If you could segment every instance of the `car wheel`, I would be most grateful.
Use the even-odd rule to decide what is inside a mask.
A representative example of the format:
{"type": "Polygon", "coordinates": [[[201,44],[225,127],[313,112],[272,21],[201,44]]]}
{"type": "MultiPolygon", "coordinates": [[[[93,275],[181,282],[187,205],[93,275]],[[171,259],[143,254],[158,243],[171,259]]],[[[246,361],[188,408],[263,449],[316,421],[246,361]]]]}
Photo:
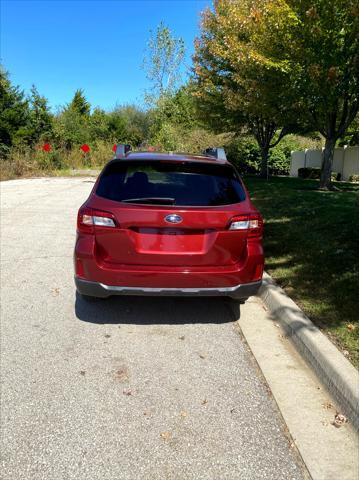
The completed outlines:
{"type": "Polygon", "coordinates": [[[240,317],[240,307],[244,302],[244,300],[242,299],[227,298],[227,303],[231,312],[234,317],[235,321],[236,320],[240,317]]]}

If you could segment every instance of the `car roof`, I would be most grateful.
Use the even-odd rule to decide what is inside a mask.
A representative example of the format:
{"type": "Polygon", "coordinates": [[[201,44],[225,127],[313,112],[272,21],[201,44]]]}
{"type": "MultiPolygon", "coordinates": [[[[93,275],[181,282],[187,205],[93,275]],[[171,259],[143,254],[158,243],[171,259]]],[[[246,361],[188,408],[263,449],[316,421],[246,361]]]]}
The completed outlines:
{"type": "MultiPolygon", "coordinates": [[[[204,155],[200,155],[180,153],[172,153],[150,152],[128,152],[123,158],[123,160],[154,160],[177,161],[183,161],[194,162],[192,161],[204,162],[212,164],[216,163],[223,164],[229,164],[229,162],[225,160],[219,160],[214,157],[204,155]]],[[[120,161],[122,159],[117,159],[120,161]]]]}

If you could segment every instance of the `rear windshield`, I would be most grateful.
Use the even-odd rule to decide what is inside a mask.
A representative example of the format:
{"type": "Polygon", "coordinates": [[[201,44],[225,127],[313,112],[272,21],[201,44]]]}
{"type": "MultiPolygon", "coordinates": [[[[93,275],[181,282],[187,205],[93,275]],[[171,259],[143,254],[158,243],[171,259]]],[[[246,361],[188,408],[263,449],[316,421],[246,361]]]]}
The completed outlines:
{"type": "Polygon", "coordinates": [[[109,164],[102,174],[96,191],[97,195],[111,200],[132,203],[189,206],[215,206],[233,204],[245,200],[245,193],[235,170],[229,165],[224,165],[193,162],[181,162],[157,160],[135,161],[118,160],[109,164]]]}

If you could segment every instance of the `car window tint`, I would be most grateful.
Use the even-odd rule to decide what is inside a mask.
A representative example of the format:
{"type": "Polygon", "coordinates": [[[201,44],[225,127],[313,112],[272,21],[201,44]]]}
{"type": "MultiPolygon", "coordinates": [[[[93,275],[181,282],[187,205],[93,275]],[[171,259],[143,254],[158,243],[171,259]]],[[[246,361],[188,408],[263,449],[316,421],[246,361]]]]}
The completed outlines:
{"type": "Polygon", "coordinates": [[[181,206],[212,206],[232,204],[245,200],[245,193],[241,183],[233,167],[229,165],[224,165],[194,162],[184,162],[153,160],[137,161],[115,160],[106,167],[100,178],[96,193],[100,196],[111,200],[118,201],[134,198],[154,197],[175,198],[174,204],[181,206]]]}

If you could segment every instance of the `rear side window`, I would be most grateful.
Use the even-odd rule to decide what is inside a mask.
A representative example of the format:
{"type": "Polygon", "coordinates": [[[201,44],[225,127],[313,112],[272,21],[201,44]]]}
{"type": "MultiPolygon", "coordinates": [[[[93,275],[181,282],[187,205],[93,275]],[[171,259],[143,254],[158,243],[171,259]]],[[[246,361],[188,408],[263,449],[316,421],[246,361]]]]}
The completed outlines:
{"type": "Polygon", "coordinates": [[[101,176],[97,189],[96,194],[100,196],[111,200],[130,203],[171,205],[184,206],[215,206],[233,204],[245,200],[245,193],[241,183],[233,167],[229,165],[224,165],[195,162],[183,162],[158,160],[134,161],[118,160],[109,164],[101,176]]]}

